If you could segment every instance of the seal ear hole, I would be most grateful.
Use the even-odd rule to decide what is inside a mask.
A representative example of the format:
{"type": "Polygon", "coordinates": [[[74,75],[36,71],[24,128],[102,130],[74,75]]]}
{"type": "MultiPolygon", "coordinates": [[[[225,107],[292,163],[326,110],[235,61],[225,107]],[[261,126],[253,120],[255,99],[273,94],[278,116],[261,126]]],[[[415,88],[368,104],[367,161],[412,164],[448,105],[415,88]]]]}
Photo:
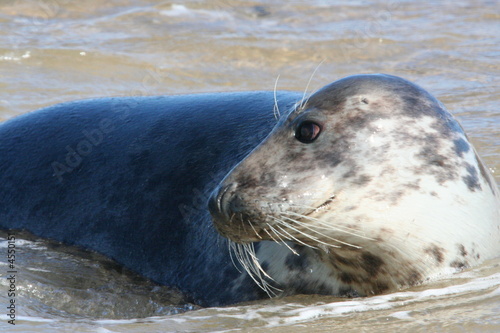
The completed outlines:
{"type": "Polygon", "coordinates": [[[311,143],[315,141],[319,136],[322,130],[320,125],[314,122],[310,121],[302,121],[297,127],[295,133],[295,138],[299,141],[303,143],[311,143]]]}

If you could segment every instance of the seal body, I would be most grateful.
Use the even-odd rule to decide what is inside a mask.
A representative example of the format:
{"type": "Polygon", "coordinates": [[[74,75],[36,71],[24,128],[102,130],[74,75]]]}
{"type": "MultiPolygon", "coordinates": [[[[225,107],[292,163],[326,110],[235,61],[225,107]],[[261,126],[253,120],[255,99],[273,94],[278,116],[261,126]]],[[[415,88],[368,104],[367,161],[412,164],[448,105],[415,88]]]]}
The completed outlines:
{"type": "Polygon", "coordinates": [[[361,75],[336,81],[301,102],[302,94],[290,92],[262,92],[100,99],[60,104],[12,119],[0,125],[0,228],[29,230],[33,234],[94,250],[155,281],[180,289],[190,301],[207,307],[263,298],[268,294],[316,293],[342,295],[368,295],[417,284],[435,276],[470,266],[499,253],[500,221],[498,189],[487,169],[482,164],[459,125],[437,100],[420,88],[400,78],[384,75],[361,75]],[[287,111],[276,121],[273,110],[287,111]],[[233,260],[227,248],[235,249],[233,260]]]}
{"type": "MultiPolygon", "coordinates": [[[[178,288],[187,295],[188,301],[206,306],[232,303],[264,297],[265,293],[249,279],[244,283],[232,283],[242,274],[235,268],[229,255],[227,241],[214,230],[207,207],[208,196],[231,168],[235,165],[265,137],[276,123],[273,111],[275,101],[273,91],[175,96],[95,99],[64,103],[23,115],[0,124],[0,227],[4,229],[25,229],[36,235],[97,251],[157,282],[178,288]]],[[[297,93],[278,92],[276,97],[280,108],[287,109],[302,96],[297,93]]]]}

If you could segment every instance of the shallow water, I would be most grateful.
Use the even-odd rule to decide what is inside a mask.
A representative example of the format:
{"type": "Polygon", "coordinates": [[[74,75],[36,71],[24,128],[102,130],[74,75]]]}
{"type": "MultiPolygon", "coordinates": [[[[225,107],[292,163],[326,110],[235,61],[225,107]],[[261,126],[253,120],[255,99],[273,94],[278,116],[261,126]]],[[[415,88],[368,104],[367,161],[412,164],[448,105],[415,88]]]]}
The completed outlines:
{"type": "MultiPolygon", "coordinates": [[[[91,0],[83,2],[64,0],[5,0],[0,3],[0,121],[57,102],[100,96],[146,95],[239,90],[272,90],[279,75],[278,89],[303,91],[314,71],[309,92],[345,75],[381,72],[401,76],[418,83],[441,100],[459,119],[479,152],[500,184],[500,83],[500,35],[500,5],[495,1],[444,1],[434,4],[406,1],[331,1],[192,1],[162,2],[142,0],[91,0]]],[[[152,284],[116,267],[100,257],[26,237],[19,245],[23,252],[22,266],[23,278],[18,285],[24,288],[17,326],[7,326],[6,317],[0,313],[0,330],[48,332],[59,331],[100,332],[187,331],[220,331],[241,329],[245,331],[332,331],[409,331],[500,332],[500,259],[440,282],[408,291],[364,299],[348,300],[310,296],[265,301],[236,307],[205,309],[172,315],[192,307],[168,306],[178,300],[176,292],[152,284]]],[[[1,291],[0,302],[5,305],[8,297],[1,291]]]]}

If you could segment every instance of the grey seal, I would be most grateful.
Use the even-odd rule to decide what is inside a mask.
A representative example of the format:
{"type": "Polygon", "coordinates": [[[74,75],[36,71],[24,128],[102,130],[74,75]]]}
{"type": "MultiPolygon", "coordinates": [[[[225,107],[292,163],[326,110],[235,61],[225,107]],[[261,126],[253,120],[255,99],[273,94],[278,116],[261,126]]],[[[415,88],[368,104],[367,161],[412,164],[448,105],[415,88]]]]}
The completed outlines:
{"type": "Polygon", "coordinates": [[[25,114],[0,124],[0,229],[25,230],[42,237],[97,251],[154,281],[181,290],[189,302],[211,307],[284,294],[311,293],[355,296],[369,295],[418,284],[438,275],[475,264],[499,252],[498,189],[456,121],[439,102],[422,89],[402,79],[385,75],[360,75],[338,80],[304,99],[298,92],[247,92],[148,97],[121,97],[68,102],[25,114]],[[273,109],[282,113],[277,121],[273,109]]]}

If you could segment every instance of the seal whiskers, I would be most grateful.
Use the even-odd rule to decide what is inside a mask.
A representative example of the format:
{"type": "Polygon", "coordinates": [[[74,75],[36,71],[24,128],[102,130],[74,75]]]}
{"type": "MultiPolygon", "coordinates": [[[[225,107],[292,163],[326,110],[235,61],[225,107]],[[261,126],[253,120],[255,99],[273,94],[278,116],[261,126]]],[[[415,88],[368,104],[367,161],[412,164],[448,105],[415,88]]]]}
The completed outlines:
{"type": "MultiPolygon", "coordinates": [[[[278,225],[275,226],[281,230],[279,233],[274,227],[268,224],[268,225],[271,229],[271,230],[277,234],[279,234],[285,238],[286,239],[297,242],[298,244],[311,248],[315,249],[316,247],[310,244],[305,243],[292,235],[285,229],[278,224],[278,225]],[[283,235],[281,232],[282,232],[286,234],[287,235],[283,235]]],[[[297,252],[293,251],[291,251],[295,253],[297,252]]]]}
{"type": "MultiPolygon", "coordinates": [[[[340,240],[332,237],[328,235],[323,232],[318,231],[313,224],[309,224],[289,217],[284,217],[285,219],[298,225],[306,229],[318,234],[320,237],[329,239],[339,243],[345,245],[356,248],[361,248],[361,246],[354,245],[340,240]]],[[[337,245],[329,244],[325,243],[324,245],[328,245],[327,246],[339,248],[341,246],[337,245]]],[[[307,236],[312,239],[314,239],[310,236],[307,236]]],[[[282,220],[282,222],[286,222],[284,221],[282,220]]]]}
{"type": "Polygon", "coordinates": [[[323,59],[316,67],[310,76],[307,84],[304,90],[301,102],[299,104],[299,109],[301,109],[306,105],[309,98],[313,93],[310,93],[308,97],[306,99],[307,92],[314,76],[320,67],[324,62],[325,60],[323,59]]]}
{"type": "Polygon", "coordinates": [[[298,256],[299,254],[287,244],[285,240],[280,236],[280,233],[275,230],[272,226],[268,224],[268,226],[273,232],[280,240],[280,242],[277,241],[267,229],[264,229],[264,230],[271,238],[274,242],[280,245],[285,245],[293,254],[298,256]]]}
{"type": "MultiPolygon", "coordinates": [[[[277,225],[282,231],[286,231],[280,226],[283,226],[294,231],[303,236],[317,243],[330,247],[338,248],[341,246],[332,244],[325,242],[320,239],[301,230],[280,219],[273,216],[268,216],[278,223],[277,225]]],[[[292,239],[298,241],[296,237],[289,235],[294,238],[292,239]]],[[[308,244],[306,245],[309,247],[315,247],[308,244]]],[[[300,243],[303,244],[307,244],[301,241],[300,243]]],[[[289,234],[288,231],[287,234],[289,234]]]]}
{"type": "MultiPolygon", "coordinates": [[[[246,243],[242,244],[233,242],[228,240],[229,247],[231,252],[235,254],[236,258],[251,278],[261,289],[267,293],[269,297],[276,296],[276,292],[281,292],[282,290],[276,287],[269,283],[266,279],[267,278],[273,281],[275,280],[269,275],[265,271],[260,264],[259,260],[256,255],[255,248],[253,243],[246,243]]],[[[231,255],[231,259],[235,265],[235,263],[231,255]]]]}
{"type": "Polygon", "coordinates": [[[273,93],[274,101],[273,111],[275,119],[278,120],[280,119],[281,115],[277,99],[277,89],[278,81],[280,77],[279,73],[275,81],[273,93]]]}
{"type": "Polygon", "coordinates": [[[354,231],[354,229],[345,227],[334,226],[333,227],[331,223],[325,222],[317,218],[312,217],[307,215],[301,214],[294,212],[284,212],[281,214],[287,214],[299,217],[300,218],[309,220],[315,222],[314,227],[319,229],[330,230],[328,231],[334,230],[343,233],[369,240],[375,241],[375,239],[364,235],[362,235],[354,231]],[[318,225],[315,224],[320,224],[318,225]]]}
{"type": "Polygon", "coordinates": [[[261,237],[253,225],[251,221],[248,221],[248,225],[249,223],[254,232],[256,236],[260,239],[262,239],[262,235],[261,237]]]}

